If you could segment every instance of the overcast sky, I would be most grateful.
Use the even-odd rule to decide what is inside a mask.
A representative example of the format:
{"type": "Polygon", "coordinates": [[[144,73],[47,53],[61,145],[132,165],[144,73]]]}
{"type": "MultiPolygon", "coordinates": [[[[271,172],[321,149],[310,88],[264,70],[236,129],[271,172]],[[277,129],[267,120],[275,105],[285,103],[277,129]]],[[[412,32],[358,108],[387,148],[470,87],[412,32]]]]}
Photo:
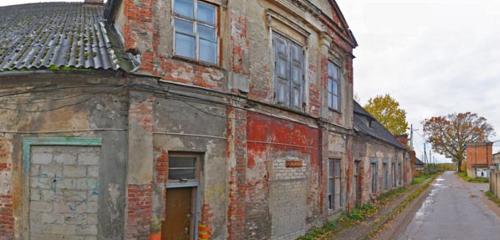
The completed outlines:
{"type": "MultiPolygon", "coordinates": [[[[421,131],[421,123],[425,118],[449,113],[471,111],[486,117],[499,133],[493,140],[500,139],[500,0],[337,0],[359,44],[355,52],[356,56],[354,70],[355,92],[360,98],[362,104],[375,95],[388,93],[397,99],[408,114],[408,121],[421,131]]],[[[33,2],[40,2],[45,0],[0,0],[0,6],[33,2]]],[[[421,156],[423,140],[415,133],[417,152],[417,156],[421,156]]]]}
{"type": "MultiPolygon", "coordinates": [[[[375,95],[388,93],[397,99],[408,114],[408,121],[421,130],[421,121],[431,116],[442,115],[449,113],[471,111],[486,117],[496,130],[500,133],[500,0],[337,0],[359,44],[355,51],[354,80],[354,91],[360,97],[362,104],[375,95]]],[[[417,156],[421,156],[422,141],[418,139],[417,156]]],[[[500,134],[497,135],[493,140],[500,139],[500,134]]]]}
{"type": "Polygon", "coordinates": [[[83,0],[0,0],[0,6],[12,5],[19,4],[30,3],[49,2],[83,2],[83,0]]]}

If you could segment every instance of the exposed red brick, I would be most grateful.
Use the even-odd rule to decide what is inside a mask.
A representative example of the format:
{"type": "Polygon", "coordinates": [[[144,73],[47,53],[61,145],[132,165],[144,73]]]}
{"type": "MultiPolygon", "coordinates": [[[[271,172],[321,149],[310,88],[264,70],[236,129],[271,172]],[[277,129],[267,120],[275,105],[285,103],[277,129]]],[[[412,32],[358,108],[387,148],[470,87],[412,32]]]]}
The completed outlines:
{"type": "Polygon", "coordinates": [[[155,170],[156,176],[156,183],[158,184],[162,183],[166,183],[168,178],[168,152],[165,150],[161,150],[160,154],[156,159],[156,172],[155,170]]]}
{"type": "MultiPolygon", "coordinates": [[[[12,196],[9,192],[7,195],[0,195],[0,239],[5,239],[7,240],[14,239],[14,228],[13,205],[13,200],[12,196]]],[[[11,163],[0,163],[0,173],[6,171],[11,171],[11,163]]]]}
{"type": "Polygon", "coordinates": [[[231,11],[231,42],[233,46],[232,51],[232,69],[235,73],[244,74],[248,74],[249,72],[248,68],[245,64],[245,60],[248,56],[249,43],[247,36],[247,25],[248,21],[246,16],[240,15],[235,11],[231,11]]]}
{"type": "Polygon", "coordinates": [[[148,240],[150,233],[150,226],[152,218],[152,184],[145,184],[141,185],[135,184],[129,184],[128,186],[127,205],[128,209],[127,228],[127,239],[141,239],[148,240]]]}
{"type": "MultiPolygon", "coordinates": [[[[229,204],[227,212],[228,232],[228,239],[245,239],[245,207],[246,185],[246,150],[247,146],[246,141],[246,133],[247,129],[246,118],[246,111],[240,110],[228,106],[227,115],[232,117],[234,113],[235,121],[233,126],[232,119],[228,119],[228,129],[227,134],[229,146],[234,141],[234,153],[236,162],[236,166],[230,170],[229,177],[229,204]]],[[[230,157],[230,152],[228,147],[227,154],[228,160],[230,157]]]]}

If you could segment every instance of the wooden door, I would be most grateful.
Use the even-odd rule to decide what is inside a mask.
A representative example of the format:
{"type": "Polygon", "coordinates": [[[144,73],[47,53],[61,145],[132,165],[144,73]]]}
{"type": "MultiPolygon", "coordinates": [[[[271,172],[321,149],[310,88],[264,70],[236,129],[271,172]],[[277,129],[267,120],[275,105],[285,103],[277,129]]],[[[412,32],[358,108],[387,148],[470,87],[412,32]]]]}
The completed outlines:
{"type": "Polygon", "coordinates": [[[391,164],[392,176],[392,187],[396,187],[397,185],[397,176],[396,167],[395,163],[393,163],[391,164]]]}
{"type": "Polygon", "coordinates": [[[171,188],[167,190],[166,199],[166,219],[163,223],[162,230],[162,240],[188,240],[192,239],[193,233],[193,198],[194,188],[171,188]]]}
{"type": "Polygon", "coordinates": [[[361,166],[360,161],[355,161],[354,178],[355,195],[355,199],[356,205],[360,205],[361,203],[361,198],[362,184],[361,175],[362,177],[361,170],[361,166]]]}

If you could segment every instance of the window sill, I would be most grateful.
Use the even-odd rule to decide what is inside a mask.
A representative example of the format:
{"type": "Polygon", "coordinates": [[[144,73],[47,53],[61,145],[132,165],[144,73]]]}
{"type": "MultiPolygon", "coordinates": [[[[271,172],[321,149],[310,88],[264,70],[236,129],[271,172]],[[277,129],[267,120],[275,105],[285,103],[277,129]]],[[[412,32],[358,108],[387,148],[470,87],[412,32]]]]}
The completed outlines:
{"type": "Polygon", "coordinates": [[[169,180],[169,182],[167,184],[167,188],[174,188],[191,187],[197,187],[199,184],[200,183],[196,180],[181,181],[169,180]]]}
{"type": "Polygon", "coordinates": [[[334,112],[340,114],[341,114],[343,113],[339,110],[329,107],[328,106],[329,111],[334,112]]]}
{"type": "Polygon", "coordinates": [[[172,59],[189,63],[202,66],[205,67],[213,68],[221,70],[223,70],[221,66],[218,64],[214,64],[201,61],[198,61],[190,58],[184,57],[178,55],[174,55],[173,54],[172,59]]]}
{"type": "Polygon", "coordinates": [[[289,111],[299,114],[306,114],[305,110],[303,109],[295,108],[282,104],[276,102],[276,101],[272,104],[275,106],[283,110],[289,111]]]}

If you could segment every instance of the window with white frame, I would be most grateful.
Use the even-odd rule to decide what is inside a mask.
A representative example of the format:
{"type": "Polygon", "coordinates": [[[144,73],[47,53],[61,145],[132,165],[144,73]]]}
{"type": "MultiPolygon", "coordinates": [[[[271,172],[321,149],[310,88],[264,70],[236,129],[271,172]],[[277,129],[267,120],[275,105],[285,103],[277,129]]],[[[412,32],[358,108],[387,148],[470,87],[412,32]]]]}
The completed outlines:
{"type": "Polygon", "coordinates": [[[293,41],[284,37],[277,33],[273,32],[273,45],[275,66],[275,98],[277,103],[282,105],[301,110],[304,102],[304,51],[302,47],[293,41]]]}
{"type": "Polygon", "coordinates": [[[218,64],[218,49],[217,16],[217,6],[198,0],[174,0],[174,24],[175,32],[174,47],[175,55],[193,60],[211,64],[218,64]]]}
{"type": "Polygon", "coordinates": [[[328,107],[333,110],[339,111],[340,109],[340,103],[341,99],[340,99],[341,73],[340,67],[334,63],[330,61],[328,64],[328,84],[327,88],[328,96],[328,107]]]}
{"type": "Polygon", "coordinates": [[[337,209],[343,206],[342,196],[341,181],[341,160],[337,159],[329,159],[328,164],[328,191],[327,195],[328,199],[328,209],[333,210],[337,209]]]}

